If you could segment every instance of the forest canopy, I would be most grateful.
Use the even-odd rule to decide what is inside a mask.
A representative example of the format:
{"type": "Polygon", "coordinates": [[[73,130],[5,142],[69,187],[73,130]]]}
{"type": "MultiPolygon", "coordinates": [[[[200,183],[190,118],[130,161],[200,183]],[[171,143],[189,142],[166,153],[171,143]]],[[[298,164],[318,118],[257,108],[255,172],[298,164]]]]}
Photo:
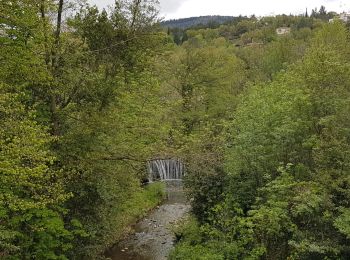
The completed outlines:
{"type": "Polygon", "coordinates": [[[118,0],[110,11],[101,10],[82,1],[58,0],[10,0],[0,4],[0,259],[103,259],[106,250],[122,238],[128,226],[164,199],[163,184],[143,185],[147,180],[146,162],[153,158],[172,157],[181,159],[186,166],[185,187],[192,206],[191,216],[177,232],[178,242],[169,259],[350,259],[350,124],[348,119],[350,111],[350,49],[349,26],[323,7],[309,14],[266,17],[221,17],[217,23],[198,23],[180,28],[163,26],[159,18],[157,1],[118,0]]]}

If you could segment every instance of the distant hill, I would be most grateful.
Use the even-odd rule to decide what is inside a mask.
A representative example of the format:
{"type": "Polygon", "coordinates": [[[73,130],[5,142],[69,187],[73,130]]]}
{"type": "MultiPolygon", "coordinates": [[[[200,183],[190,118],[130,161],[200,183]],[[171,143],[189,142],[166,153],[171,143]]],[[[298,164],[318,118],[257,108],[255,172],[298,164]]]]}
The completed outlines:
{"type": "Polygon", "coordinates": [[[178,19],[164,21],[160,23],[163,27],[174,28],[186,29],[192,27],[200,25],[219,24],[223,24],[223,23],[231,21],[235,19],[235,17],[231,16],[201,16],[199,17],[194,17],[178,19]]]}

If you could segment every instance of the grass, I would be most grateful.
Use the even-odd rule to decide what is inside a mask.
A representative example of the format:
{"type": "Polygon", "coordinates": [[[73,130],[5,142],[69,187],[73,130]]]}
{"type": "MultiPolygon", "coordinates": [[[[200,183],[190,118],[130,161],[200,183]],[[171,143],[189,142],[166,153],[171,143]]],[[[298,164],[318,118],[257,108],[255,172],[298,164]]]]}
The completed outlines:
{"type": "Polygon", "coordinates": [[[152,209],[161,203],[165,197],[165,184],[159,182],[153,183],[148,185],[139,192],[134,193],[134,196],[125,204],[126,208],[123,212],[125,216],[123,218],[129,225],[132,224],[139,219],[143,217],[152,209]]]}
{"type": "Polygon", "coordinates": [[[199,225],[194,216],[188,216],[174,231],[178,242],[175,247],[170,254],[169,259],[172,260],[224,260],[223,254],[222,255],[206,245],[202,245],[203,239],[201,230],[199,225]]]}

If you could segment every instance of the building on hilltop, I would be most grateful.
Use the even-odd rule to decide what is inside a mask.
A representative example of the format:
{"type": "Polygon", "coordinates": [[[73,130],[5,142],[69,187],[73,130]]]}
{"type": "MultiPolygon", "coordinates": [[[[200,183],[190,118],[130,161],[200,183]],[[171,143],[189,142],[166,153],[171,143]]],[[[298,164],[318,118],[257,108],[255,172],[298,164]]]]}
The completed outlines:
{"type": "Polygon", "coordinates": [[[280,27],[276,29],[277,36],[278,35],[285,35],[290,34],[291,30],[291,28],[289,27],[280,27]]]}
{"type": "Polygon", "coordinates": [[[348,13],[344,12],[340,14],[339,19],[345,22],[350,22],[350,13],[348,13]]]}
{"type": "Polygon", "coordinates": [[[350,13],[344,12],[342,13],[341,14],[337,16],[332,19],[329,20],[330,23],[334,22],[335,20],[339,20],[344,22],[346,23],[350,22],[350,13]]]}

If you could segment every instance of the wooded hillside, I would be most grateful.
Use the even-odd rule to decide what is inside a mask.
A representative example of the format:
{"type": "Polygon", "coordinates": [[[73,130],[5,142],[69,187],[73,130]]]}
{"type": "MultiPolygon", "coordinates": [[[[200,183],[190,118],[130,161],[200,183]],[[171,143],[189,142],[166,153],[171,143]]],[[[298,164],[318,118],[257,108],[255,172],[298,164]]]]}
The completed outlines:
{"type": "Polygon", "coordinates": [[[167,20],[162,22],[161,23],[162,26],[168,28],[174,28],[187,29],[191,27],[198,26],[205,26],[205,27],[209,25],[219,25],[224,23],[229,22],[235,19],[235,17],[231,16],[201,16],[199,17],[193,17],[178,19],[167,20]]]}
{"type": "Polygon", "coordinates": [[[221,25],[166,29],[160,26],[156,1],[119,0],[111,12],[102,11],[83,2],[64,0],[13,0],[0,3],[0,259],[103,259],[105,250],[121,239],[128,226],[163,199],[163,185],[158,183],[146,187],[142,184],[147,181],[147,161],[156,158],[177,158],[184,162],[186,170],[185,184],[192,208],[191,218],[177,231],[178,243],[170,259],[350,259],[350,122],[350,48],[349,25],[339,21],[327,22],[334,15],[322,8],[309,16],[241,17],[221,25]],[[289,28],[284,34],[276,34],[279,27],[289,28]]]}

